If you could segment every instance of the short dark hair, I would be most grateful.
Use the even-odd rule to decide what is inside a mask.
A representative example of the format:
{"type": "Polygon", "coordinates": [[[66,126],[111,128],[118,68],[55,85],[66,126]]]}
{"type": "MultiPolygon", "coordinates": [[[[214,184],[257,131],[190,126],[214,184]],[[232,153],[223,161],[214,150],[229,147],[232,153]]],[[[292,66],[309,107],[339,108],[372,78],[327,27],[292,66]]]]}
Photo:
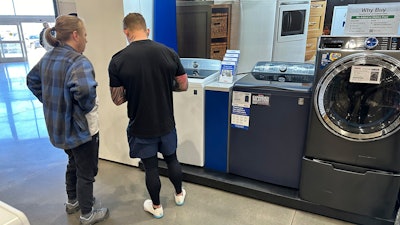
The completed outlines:
{"type": "Polygon", "coordinates": [[[147,26],[144,17],[139,13],[129,13],[128,16],[127,14],[123,20],[123,27],[124,29],[139,30],[146,30],[147,28],[147,26]]]}

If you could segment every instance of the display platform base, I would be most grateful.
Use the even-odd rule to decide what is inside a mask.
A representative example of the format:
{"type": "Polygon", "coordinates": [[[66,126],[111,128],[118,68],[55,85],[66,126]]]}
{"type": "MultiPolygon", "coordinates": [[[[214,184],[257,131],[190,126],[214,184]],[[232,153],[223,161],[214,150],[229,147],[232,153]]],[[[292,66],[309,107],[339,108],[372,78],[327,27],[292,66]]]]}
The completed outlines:
{"type": "MultiPolygon", "coordinates": [[[[291,208],[337,219],[357,224],[370,225],[394,225],[395,215],[393,215],[393,219],[389,220],[378,218],[373,218],[323,206],[311,203],[303,200],[299,198],[298,190],[296,189],[280,186],[258,181],[231,174],[209,170],[204,168],[182,164],[183,179],[184,181],[218,189],[244,196],[291,208]]],[[[160,175],[167,176],[167,167],[165,162],[160,160],[159,163],[160,175]]],[[[139,162],[139,167],[143,170],[143,165],[139,162]]]]}

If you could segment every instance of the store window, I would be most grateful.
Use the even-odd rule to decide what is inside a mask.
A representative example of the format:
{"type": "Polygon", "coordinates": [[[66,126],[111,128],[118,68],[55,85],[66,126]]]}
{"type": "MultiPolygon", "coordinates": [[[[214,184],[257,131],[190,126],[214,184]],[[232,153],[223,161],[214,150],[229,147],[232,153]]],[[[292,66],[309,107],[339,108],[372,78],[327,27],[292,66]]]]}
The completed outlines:
{"type": "Polygon", "coordinates": [[[34,0],[36,1],[28,0],[12,0],[14,1],[15,11],[16,15],[54,15],[54,13],[53,0],[34,0]]]}
{"type": "Polygon", "coordinates": [[[26,15],[55,15],[54,12],[53,0],[34,0],[36,1],[28,0],[2,0],[1,2],[0,15],[19,15],[17,16],[26,15]]]}
{"type": "Polygon", "coordinates": [[[0,15],[14,15],[15,13],[14,14],[13,0],[2,0],[1,3],[0,11],[0,15]]]}
{"type": "Polygon", "coordinates": [[[51,26],[54,25],[55,15],[54,0],[0,0],[1,4],[0,11],[0,63],[7,62],[19,62],[28,61],[33,63],[39,59],[45,52],[45,51],[39,43],[39,35],[43,27],[43,22],[48,22],[51,26]]]}

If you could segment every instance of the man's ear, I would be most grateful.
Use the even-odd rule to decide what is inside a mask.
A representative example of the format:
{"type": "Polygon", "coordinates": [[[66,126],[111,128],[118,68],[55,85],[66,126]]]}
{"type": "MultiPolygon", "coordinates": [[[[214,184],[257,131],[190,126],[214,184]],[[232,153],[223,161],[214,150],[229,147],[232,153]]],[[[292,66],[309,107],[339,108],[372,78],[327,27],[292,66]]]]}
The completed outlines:
{"type": "Polygon", "coordinates": [[[128,36],[129,38],[129,33],[128,29],[124,29],[123,31],[127,38],[128,36]]]}
{"type": "Polygon", "coordinates": [[[72,36],[74,40],[78,40],[79,38],[79,33],[77,31],[73,31],[72,36]]]}

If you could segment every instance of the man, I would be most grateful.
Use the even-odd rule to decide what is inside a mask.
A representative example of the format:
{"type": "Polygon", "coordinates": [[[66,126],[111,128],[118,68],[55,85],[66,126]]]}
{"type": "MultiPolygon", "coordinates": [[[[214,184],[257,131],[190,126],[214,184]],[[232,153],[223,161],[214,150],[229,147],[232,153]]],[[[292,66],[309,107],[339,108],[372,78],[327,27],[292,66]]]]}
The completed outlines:
{"type": "MultiPolygon", "coordinates": [[[[43,28],[41,32],[40,31],[39,39],[40,45],[47,51],[51,50],[54,47],[50,45],[47,40],[45,36],[47,28],[48,30],[50,26],[49,26],[48,22],[44,22],[42,25],[43,25],[43,28]]],[[[52,36],[54,33],[55,32],[51,32],[52,36]]]]}
{"type": "Polygon", "coordinates": [[[187,193],[182,187],[182,171],[176,155],[177,139],[173,109],[173,91],[186,91],[188,87],[187,75],[176,52],[161,44],[148,39],[149,31],[142,15],[138,13],[130,13],[123,19],[124,33],[129,43],[127,47],[117,53],[113,56],[109,65],[110,89],[113,102],[118,106],[127,101],[127,106],[129,121],[127,132],[131,158],[140,158],[145,168],[146,180],[146,186],[151,199],[144,201],[144,210],[150,213],[156,218],[162,218],[163,210],[159,197],[161,186],[159,177],[157,152],[162,153],[168,167],[170,180],[174,186],[175,190],[174,198],[177,205],[183,205],[187,193]]]}
{"type": "Polygon", "coordinates": [[[46,53],[27,75],[27,86],[43,105],[45,120],[51,143],[57,148],[64,149],[69,158],[66,173],[66,190],[68,198],[66,204],[66,213],[71,214],[81,210],[80,223],[84,225],[90,225],[106,219],[110,213],[107,208],[94,209],[93,184],[98,171],[99,128],[98,121],[96,89],[97,85],[94,75],[94,69],[90,61],[82,54],[86,46],[86,30],[82,20],[78,17],[66,15],[57,17],[55,27],[45,31],[47,39],[54,49],[46,53]],[[56,37],[50,35],[51,30],[56,32],[56,37]]]}

